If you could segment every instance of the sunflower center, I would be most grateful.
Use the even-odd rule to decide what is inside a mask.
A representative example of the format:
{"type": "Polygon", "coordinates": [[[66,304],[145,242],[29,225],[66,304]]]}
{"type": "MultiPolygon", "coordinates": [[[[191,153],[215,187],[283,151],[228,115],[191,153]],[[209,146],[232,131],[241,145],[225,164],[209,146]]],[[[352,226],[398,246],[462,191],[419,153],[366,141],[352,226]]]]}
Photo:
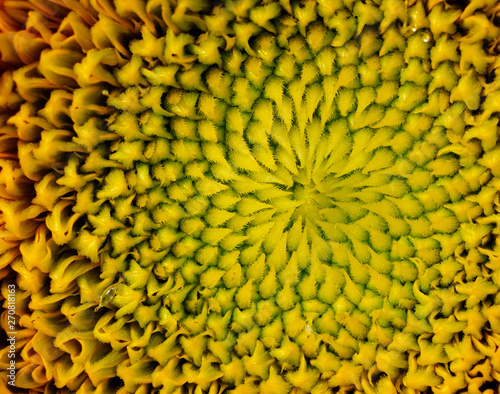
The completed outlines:
{"type": "Polygon", "coordinates": [[[293,199],[299,204],[296,209],[295,216],[302,215],[303,217],[307,217],[311,219],[320,219],[320,210],[332,206],[331,201],[325,193],[325,189],[322,180],[315,179],[307,173],[307,169],[299,169],[299,173],[294,181],[293,192],[293,199]]]}

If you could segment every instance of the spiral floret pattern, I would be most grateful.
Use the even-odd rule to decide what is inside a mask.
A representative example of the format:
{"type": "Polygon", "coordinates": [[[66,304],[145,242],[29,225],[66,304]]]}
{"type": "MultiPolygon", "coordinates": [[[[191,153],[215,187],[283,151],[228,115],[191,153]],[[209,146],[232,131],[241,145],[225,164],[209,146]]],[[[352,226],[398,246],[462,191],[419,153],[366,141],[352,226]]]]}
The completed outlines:
{"type": "MultiPolygon", "coordinates": [[[[395,0],[353,1],[225,1],[220,4],[201,1],[31,1],[7,1],[0,6],[0,229],[0,279],[5,300],[9,283],[17,285],[17,387],[26,390],[69,393],[281,393],[496,392],[500,378],[499,221],[499,7],[493,2],[473,0],[464,8],[452,1],[395,0]]],[[[0,352],[0,365],[8,365],[8,346],[0,352]]],[[[0,387],[8,390],[6,374],[0,372],[0,387]]],[[[7,331],[7,310],[2,313],[2,327],[7,331]]]]}

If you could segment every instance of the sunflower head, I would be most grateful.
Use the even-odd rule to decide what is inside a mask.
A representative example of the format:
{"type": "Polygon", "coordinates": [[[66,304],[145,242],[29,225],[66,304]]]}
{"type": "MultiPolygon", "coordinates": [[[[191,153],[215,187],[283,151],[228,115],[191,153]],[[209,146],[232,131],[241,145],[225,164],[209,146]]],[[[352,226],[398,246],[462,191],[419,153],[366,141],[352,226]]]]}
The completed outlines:
{"type": "MultiPolygon", "coordinates": [[[[0,4],[0,251],[0,277],[5,305],[9,304],[9,289],[15,285],[16,387],[25,390],[90,393],[263,392],[454,392],[497,390],[499,337],[497,220],[499,183],[498,116],[500,112],[498,36],[500,7],[493,1],[473,1],[465,7],[451,0],[297,1],[55,1],[19,0],[0,4]]],[[[9,347],[1,352],[0,363],[8,365],[9,347]]],[[[10,377],[0,374],[2,387],[9,387],[10,377]]],[[[9,312],[5,309],[2,327],[7,331],[9,312]]]]}

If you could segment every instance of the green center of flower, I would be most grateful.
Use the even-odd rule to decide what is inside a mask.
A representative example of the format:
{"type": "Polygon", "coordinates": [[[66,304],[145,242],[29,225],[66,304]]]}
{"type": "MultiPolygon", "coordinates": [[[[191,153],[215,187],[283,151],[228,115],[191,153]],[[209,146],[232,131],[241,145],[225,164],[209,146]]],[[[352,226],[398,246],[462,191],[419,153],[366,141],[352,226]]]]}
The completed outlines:
{"type": "MultiPolygon", "coordinates": [[[[227,61],[218,65],[197,64],[187,69],[145,61],[135,57],[117,73],[140,73],[146,81],[107,92],[106,103],[115,110],[107,120],[109,132],[83,162],[75,157],[65,169],[64,183],[77,171],[88,177],[75,210],[87,214],[88,224],[71,244],[96,262],[99,248],[104,250],[105,275],[111,280],[118,270],[126,279],[113,290],[114,298],[108,302],[120,308],[119,316],[156,305],[157,299],[190,334],[190,341],[205,330],[224,325],[217,339],[243,356],[256,346],[248,340],[255,330],[247,320],[257,323],[259,340],[281,363],[291,362],[272,349],[283,346],[283,337],[295,338],[312,360],[318,355],[321,335],[332,335],[331,346],[340,357],[348,358],[373,342],[382,346],[394,328],[403,332],[414,312],[422,319],[431,313],[423,308],[413,309],[421,300],[412,285],[439,260],[452,257],[447,243],[462,244],[461,234],[453,235],[464,220],[456,216],[457,204],[469,191],[452,194],[468,181],[463,172],[458,172],[459,155],[447,148],[452,134],[464,127],[452,117],[466,107],[462,102],[452,103],[441,117],[435,116],[433,104],[448,97],[447,91],[438,88],[427,98],[426,80],[413,80],[411,50],[427,48],[429,43],[419,31],[411,35],[406,52],[396,46],[383,48],[375,30],[369,29],[337,49],[328,44],[332,37],[325,35],[320,44],[308,42],[296,31],[287,38],[294,51],[279,51],[280,40],[264,33],[254,38],[259,51],[234,47],[223,54],[227,61]],[[98,209],[83,198],[104,202],[98,209]],[[233,316],[231,325],[223,319],[228,313],[233,316]]],[[[80,139],[95,125],[88,122],[76,128],[80,139]]],[[[141,53],[141,41],[135,41],[131,50],[141,53]]],[[[183,348],[198,363],[190,344],[183,348]]],[[[80,95],[99,94],[82,88],[80,95]]],[[[327,34],[315,24],[315,34],[327,34]]],[[[424,275],[424,288],[433,279],[424,275]]]]}

